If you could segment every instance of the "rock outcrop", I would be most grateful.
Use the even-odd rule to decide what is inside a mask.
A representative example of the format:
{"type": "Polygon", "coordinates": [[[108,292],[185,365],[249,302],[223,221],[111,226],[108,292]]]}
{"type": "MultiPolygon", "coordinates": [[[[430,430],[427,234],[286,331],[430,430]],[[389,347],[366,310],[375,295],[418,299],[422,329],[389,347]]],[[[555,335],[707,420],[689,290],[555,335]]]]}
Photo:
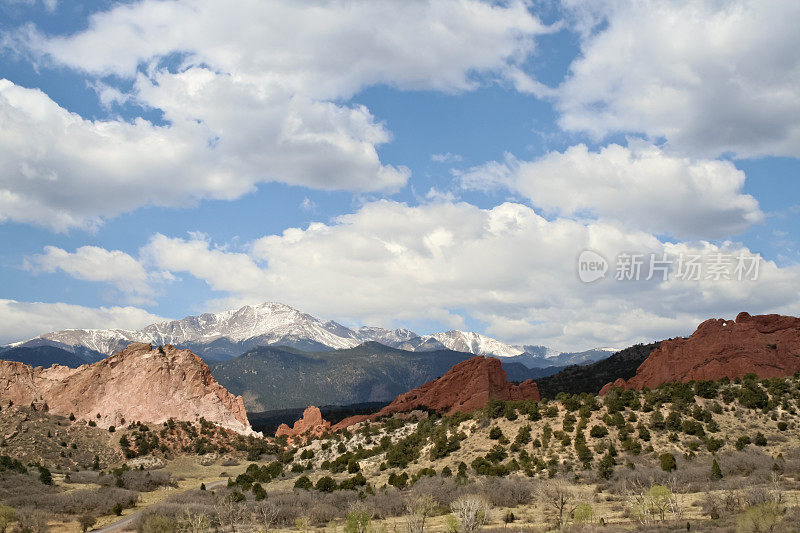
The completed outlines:
{"type": "Polygon", "coordinates": [[[231,394],[212,377],[209,367],[191,351],[178,349],[170,345],[154,348],[149,344],[133,343],[123,350],[99,362],[74,369],[56,365],[49,368],[34,367],[10,361],[0,361],[0,401],[17,405],[46,404],[49,411],[55,414],[67,415],[73,413],[77,419],[92,420],[100,427],[119,425],[124,419],[158,424],[170,419],[193,421],[203,418],[226,428],[242,433],[252,433],[242,398],[231,394]]]}
{"type": "Polygon", "coordinates": [[[535,381],[527,380],[517,385],[508,382],[506,374],[497,358],[476,356],[455,365],[443,376],[410,391],[397,396],[393,402],[374,415],[361,415],[348,418],[335,425],[333,429],[341,429],[363,421],[422,408],[434,410],[446,414],[452,414],[456,412],[471,412],[484,406],[492,399],[505,400],[541,399],[535,381]]]}
{"type": "Polygon", "coordinates": [[[331,424],[323,419],[320,409],[314,406],[309,406],[304,411],[301,418],[295,422],[292,428],[285,424],[281,424],[276,431],[275,437],[279,437],[285,435],[291,439],[305,436],[314,437],[318,437],[327,432],[331,429],[331,424]]]}
{"type": "Polygon", "coordinates": [[[800,370],[800,318],[780,315],[760,315],[752,316],[747,313],[740,313],[735,320],[711,319],[703,322],[689,338],[681,338],[663,341],[638,368],[635,376],[626,381],[621,379],[605,385],[600,393],[605,395],[612,387],[633,388],[654,388],[661,384],[674,381],[715,380],[725,377],[736,378],[752,372],[762,378],[789,376],[800,370]]]}

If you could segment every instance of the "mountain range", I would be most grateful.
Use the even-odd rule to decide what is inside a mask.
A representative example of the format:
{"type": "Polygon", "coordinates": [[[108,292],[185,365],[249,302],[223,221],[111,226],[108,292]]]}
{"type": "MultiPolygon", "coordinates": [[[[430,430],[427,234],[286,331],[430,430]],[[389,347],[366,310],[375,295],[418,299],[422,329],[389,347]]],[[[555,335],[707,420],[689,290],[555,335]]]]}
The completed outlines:
{"type": "Polygon", "coordinates": [[[576,353],[559,353],[542,346],[514,346],[474,332],[452,331],[421,335],[406,329],[388,329],[376,327],[349,328],[336,322],[323,320],[280,303],[269,302],[253,306],[152,324],[139,330],[105,329],[70,329],[53,332],[0,348],[0,358],[42,365],[57,363],[71,366],[98,361],[123,349],[131,343],[167,344],[189,349],[207,361],[213,362],[230,360],[256,347],[283,346],[309,352],[318,352],[354,348],[366,342],[377,342],[388,347],[413,352],[451,350],[470,354],[507,358],[531,368],[558,367],[595,361],[607,357],[616,350],[607,347],[576,353]],[[61,355],[52,349],[62,350],[61,355]]]}
{"type": "MultiPolygon", "coordinates": [[[[239,357],[210,365],[212,374],[219,383],[232,393],[243,397],[248,413],[302,407],[308,405],[347,405],[371,402],[389,402],[400,394],[444,375],[451,367],[474,356],[469,353],[447,349],[417,352],[389,347],[377,342],[367,342],[353,348],[313,352],[284,347],[268,346],[254,348],[239,357]]],[[[520,382],[549,375],[561,369],[557,367],[530,369],[520,363],[499,357],[499,361],[510,382],[520,382]]]]}

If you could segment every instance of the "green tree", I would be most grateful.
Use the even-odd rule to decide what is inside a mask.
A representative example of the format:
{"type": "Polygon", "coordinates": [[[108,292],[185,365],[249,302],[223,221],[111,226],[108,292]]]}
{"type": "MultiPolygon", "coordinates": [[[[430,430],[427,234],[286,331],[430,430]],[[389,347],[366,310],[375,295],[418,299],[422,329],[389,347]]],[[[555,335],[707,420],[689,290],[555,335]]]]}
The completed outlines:
{"type": "Polygon", "coordinates": [[[722,478],[723,476],[721,469],[716,459],[713,459],[712,463],[711,472],[711,479],[714,480],[718,480],[722,478]]]}
{"type": "Polygon", "coordinates": [[[47,468],[43,466],[38,466],[39,474],[39,481],[46,485],[53,485],[53,480],[51,472],[47,468]]]}
{"type": "Polygon", "coordinates": [[[675,470],[677,467],[676,461],[674,455],[668,453],[664,453],[660,455],[660,465],[663,471],[669,472],[675,470]]]}
{"type": "Polygon", "coordinates": [[[316,490],[327,493],[333,492],[336,489],[337,485],[335,481],[332,477],[328,476],[322,476],[317,482],[315,486],[316,490]]]}
{"type": "Polygon", "coordinates": [[[295,482],[294,489],[309,490],[313,488],[313,484],[308,476],[304,475],[298,478],[295,482]]]}

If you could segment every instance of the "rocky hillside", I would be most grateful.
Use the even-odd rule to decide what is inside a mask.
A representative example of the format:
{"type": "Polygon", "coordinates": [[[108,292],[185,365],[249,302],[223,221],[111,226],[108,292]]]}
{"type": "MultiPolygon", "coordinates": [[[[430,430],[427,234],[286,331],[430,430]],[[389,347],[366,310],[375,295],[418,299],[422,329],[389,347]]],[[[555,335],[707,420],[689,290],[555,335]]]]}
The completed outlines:
{"type": "Polygon", "coordinates": [[[455,365],[441,377],[396,397],[394,401],[374,415],[364,415],[348,418],[336,425],[333,429],[342,429],[359,422],[411,411],[418,409],[426,409],[448,414],[459,412],[470,412],[483,407],[491,400],[512,401],[531,399],[539,401],[539,392],[535,382],[527,380],[519,384],[509,383],[499,360],[495,358],[487,358],[476,356],[455,365]]]}
{"type": "MultiPolygon", "coordinates": [[[[368,402],[389,402],[399,395],[443,375],[454,365],[469,358],[471,354],[448,350],[416,352],[391,348],[376,342],[370,342],[351,349],[319,352],[310,352],[282,347],[261,347],[251,350],[240,357],[211,365],[213,376],[232,393],[243,395],[248,411],[254,412],[303,407],[310,405],[346,405],[368,402]]],[[[527,368],[520,363],[504,363],[503,367],[511,381],[522,381],[546,375],[547,371],[527,368]]]]}
{"type": "Polygon", "coordinates": [[[124,350],[99,362],[74,369],[62,366],[53,366],[49,368],[33,367],[16,362],[0,361],[0,400],[7,405],[38,405],[52,413],[62,415],[74,414],[76,418],[91,421],[100,427],[119,426],[126,421],[139,421],[158,424],[171,419],[193,421],[204,418],[208,421],[242,433],[251,433],[242,398],[232,395],[212,377],[209,367],[196,354],[169,346],[154,348],[148,344],[131,344],[124,350]]]}
{"type": "Polygon", "coordinates": [[[536,380],[542,397],[555,398],[560,392],[573,394],[584,393],[596,394],[607,382],[619,379],[627,379],[634,376],[639,366],[645,361],[652,351],[659,347],[660,342],[646,344],[639,344],[619,351],[607,358],[590,364],[569,366],[551,375],[536,380]]]}
{"type": "Polygon", "coordinates": [[[747,313],[740,313],[735,320],[711,319],[703,322],[689,338],[681,338],[664,341],[641,365],[634,376],[627,380],[619,378],[603,388],[603,394],[613,386],[638,389],[651,388],[670,381],[686,382],[694,380],[717,380],[724,377],[737,378],[751,373],[763,378],[788,376],[800,371],[800,318],[780,315],[762,315],[752,316],[747,313]]]}

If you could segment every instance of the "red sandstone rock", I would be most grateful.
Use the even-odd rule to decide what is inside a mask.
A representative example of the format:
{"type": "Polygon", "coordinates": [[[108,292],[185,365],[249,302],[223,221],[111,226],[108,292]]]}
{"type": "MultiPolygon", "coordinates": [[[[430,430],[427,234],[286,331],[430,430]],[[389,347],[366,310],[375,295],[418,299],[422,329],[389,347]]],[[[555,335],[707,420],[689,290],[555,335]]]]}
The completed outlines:
{"type": "Polygon", "coordinates": [[[751,316],[747,313],[740,313],[734,321],[711,319],[702,323],[691,337],[664,341],[637,369],[636,375],[627,381],[619,380],[604,386],[599,394],[605,394],[614,386],[639,389],[646,387],[651,388],[670,381],[715,380],[725,377],[736,378],[752,372],[762,378],[789,376],[800,370],[800,318],[780,315],[763,315],[751,316]]]}
{"type": "Polygon", "coordinates": [[[333,427],[334,430],[342,429],[363,421],[421,408],[427,408],[447,414],[458,412],[471,412],[484,406],[490,399],[507,400],[540,399],[537,384],[530,379],[518,385],[509,383],[499,360],[495,358],[476,356],[455,365],[441,377],[403,394],[399,395],[393,402],[374,415],[363,415],[347,418],[333,427]]]}
{"type": "Polygon", "coordinates": [[[79,419],[95,421],[100,428],[120,424],[121,419],[159,424],[171,418],[188,421],[195,421],[202,417],[209,421],[241,433],[252,433],[241,396],[233,396],[212,377],[209,367],[197,356],[188,350],[181,350],[168,345],[154,349],[150,344],[134,343],[122,351],[99,362],[74,369],[56,365],[46,369],[8,361],[0,361],[0,400],[18,405],[29,405],[33,402],[45,402],[51,413],[65,415],[72,413],[79,419]]]}
{"type": "Polygon", "coordinates": [[[281,424],[277,430],[275,436],[279,437],[286,434],[289,438],[295,438],[303,436],[309,436],[318,437],[329,431],[331,427],[330,423],[323,419],[320,409],[314,406],[309,406],[303,413],[301,418],[295,422],[292,428],[285,424],[281,424]]]}

